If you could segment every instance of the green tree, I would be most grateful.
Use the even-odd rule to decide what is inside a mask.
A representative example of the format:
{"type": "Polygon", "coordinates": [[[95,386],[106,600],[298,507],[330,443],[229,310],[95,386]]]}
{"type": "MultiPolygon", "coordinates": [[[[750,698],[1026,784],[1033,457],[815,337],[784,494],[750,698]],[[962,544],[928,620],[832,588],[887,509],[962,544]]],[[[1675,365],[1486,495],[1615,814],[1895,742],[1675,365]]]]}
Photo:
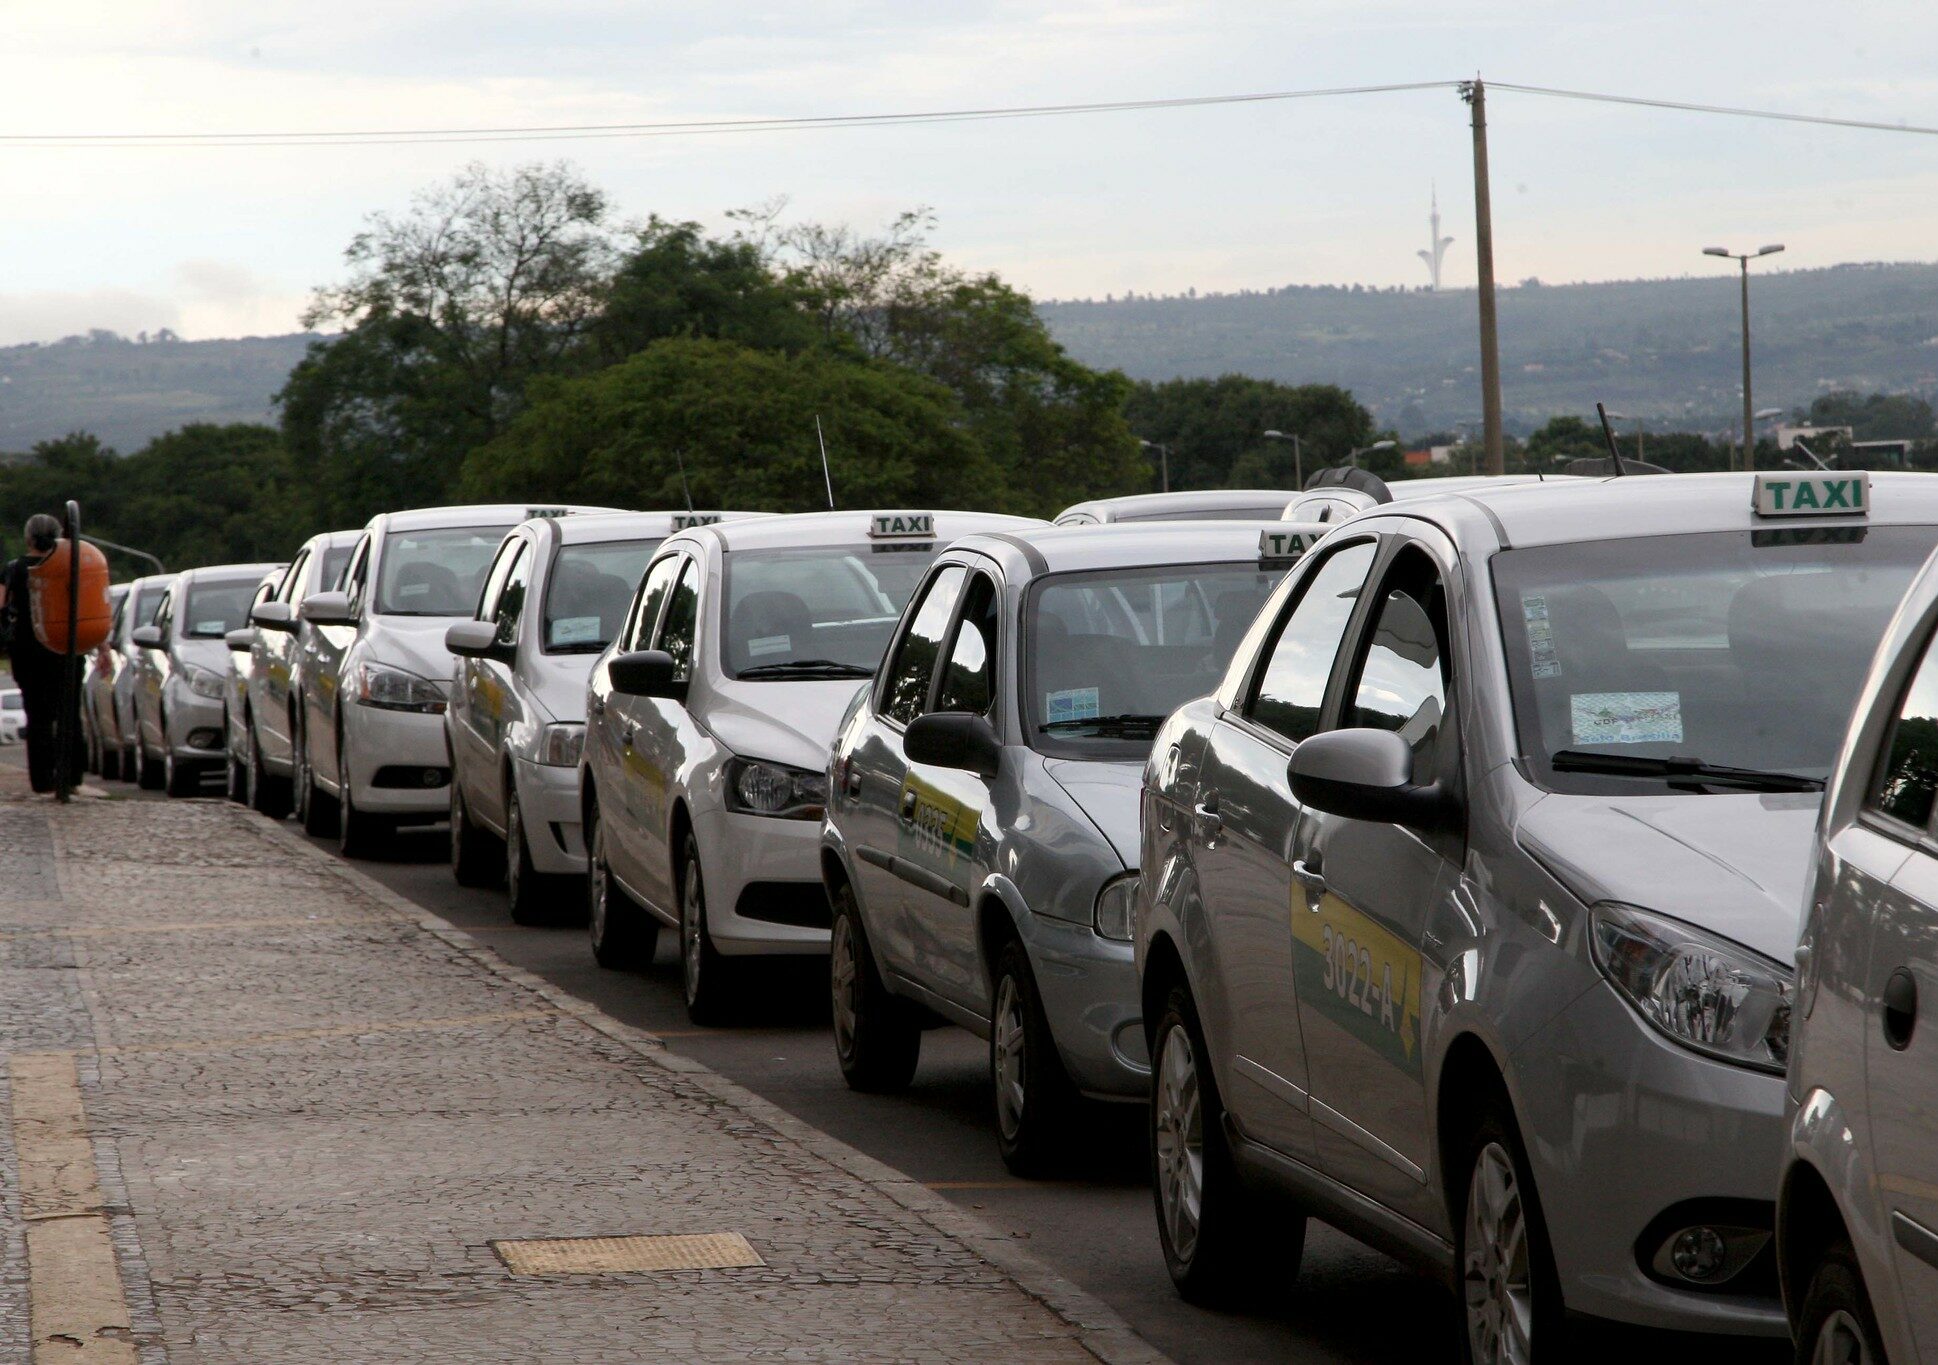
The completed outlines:
{"type": "Polygon", "coordinates": [[[615,363],[661,339],[685,336],[723,339],[750,346],[795,351],[817,343],[822,333],[811,310],[809,292],[797,282],[780,278],[769,267],[759,243],[741,236],[726,240],[707,238],[697,222],[669,222],[655,217],[643,228],[608,286],[602,306],[590,329],[596,356],[603,363],[615,363]]]}
{"type": "Polygon", "coordinates": [[[1268,429],[1300,436],[1300,458],[1306,475],[1344,459],[1350,451],[1376,441],[1373,417],[1346,389],[1324,384],[1294,385],[1231,373],[1214,379],[1182,379],[1134,384],[1124,411],[1135,436],[1169,446],[1173,488],[1292,487],[1296,477],[1292,444],[1264,439],[1268,429]]]}
{"type": "Polygon", "coordinates": [[[1913,395],[1874,393],[1864,397],[1851,390],[1840,390],[1818,396],[1811,404],[1807,414],[1809,424],[1823,426],[1850,426],[1853,440],[1917,440],[1938,435],[1931,404],[1913,395]]]}
{"type": "Polygon", "coordinates": [[[172,568],[221,563],[273,562],[287,559],[299,542],[316,529],[311,500],[274,428],[256,424],[193,424],[158,437],[120,462],[116,477],[123,491],[108,515],[93,520],[109,538],[155,553],[172,568]]]}

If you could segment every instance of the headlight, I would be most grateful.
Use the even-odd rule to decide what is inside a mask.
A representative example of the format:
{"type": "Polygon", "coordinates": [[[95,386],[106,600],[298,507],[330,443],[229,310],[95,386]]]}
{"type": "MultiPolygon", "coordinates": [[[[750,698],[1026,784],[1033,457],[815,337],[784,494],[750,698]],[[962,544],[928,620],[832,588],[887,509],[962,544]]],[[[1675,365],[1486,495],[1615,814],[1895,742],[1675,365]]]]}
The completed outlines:
{"type": "Polygon", "coordinates": [[[222,675],[212,670],[192,664],[183,665],[182,673],[193,695],[209,699],[222,699],[225,694],[225,680],[222,675]]]}
{"type": "Polygon", "coordinates": [[[1138,891],[1138,877],[1136,873],[1129,873],[1112,880],[1103,887],[1096,900],[1094,916],[1094,927],[1099,936],[1118,941],[1129,941],[1134,937],[1136,896],[1138,891]]]}
{"type": "Polygon", "coordinates": [[[547,726],[541,739],[538,754],[538,762],[546,766],[577,767],[582,751],[585,728],[583,724],[561,723],[547,726]]]}
{"type": "Polygon", "coordinates": [[[1788,1059],[1793,972],[1740,946],[1677,921],[1628,906],[1604,903],[1592,909],[1592,950],[1596,964],[1645,1021],[1681,1045],[1718,1059],[1781,1074],[1788,1059]]]}
{"type": "Polygon", "coordinates": [[[358,704],[384,709],[420,713],[441,714],[445,709],[445,699],[440,689],[429,680],[403,670],[379,664],[363,663],[356,670],[354,694],[358,704]]]}
{"type": "Polygon", "coordinates": [[[728,761],[726,772],[728,809],[741,813],[791,819],[821,819],[826,800],[827,786],[825,774],[757,760],[735,758],[728,761]]]}

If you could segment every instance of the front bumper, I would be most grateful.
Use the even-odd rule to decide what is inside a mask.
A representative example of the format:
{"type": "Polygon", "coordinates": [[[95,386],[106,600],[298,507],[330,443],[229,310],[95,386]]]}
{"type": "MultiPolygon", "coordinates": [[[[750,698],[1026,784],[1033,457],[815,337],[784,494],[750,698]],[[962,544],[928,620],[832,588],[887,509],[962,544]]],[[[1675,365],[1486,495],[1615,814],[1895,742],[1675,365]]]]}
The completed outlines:
{"type": "Polygon", "coordinates": [[[1148,1099],[1150,1070],[1133,944],[1103,938],[1088,926],[1030,915],[1024,927],[1024,939],[1045,1013],[1066,1069],[1080,1090],[1095,1097],[1148,1099]]]}
{"type": "Polygon", "coordinates": [[[172,681],[168,684],[163,740],[177,761],[208,762],[221,760],[226,750],[226,707],[223,699],[203,697],[193,692],[185,685],[172,681]]]}
{"type": "MultiPolygon", "coordinates": [[[[1701,1057],[1662,1038],[1642,1023],[1605,982],[1597,982],[1513,1056],[1513,1090],[1568,1309],[1582,1314],[1672,1330],[1777,1337],[1788,1336],[1788,1324],[1771,1276],[1768,1293],[1678,1287],[1645,1274],[1638,1257],[1638,1240],[1664,1211],[1698,1200],[1773,1208],[1786,1139],[1784,1079],[1701,1057]]],[[[1754,1264],[1739,1280],[1759,1280],[1754,1264]]]]}
{"type": "Polygon", "coordinates": [[[514,756],[512,762],[513,777],[519,794],[528,847],[534,869],[542,874],[583,875],[589,870],[582,835],[582,817],[578,768],[539,764],[514,756]]]}
{"type": "Polygon", "coordinates": [[[768,818],[715,810],[693,810],[694,833],[705,878],[708,928],[722,955],[773,955],[826,953],[829,941],[829,914],[820,869],[821,821],[768,818]],[[749,909],[760,905],[762,914],[782,914],[805,923],[785,923],[741,913],[744,898],[749,909]]]}
{"type": "Polygon", "coordinates": [[[344,707],[340,723],[344,772],[338,777],[348,788],[356,810],[373,814],[440,819],[448,817],[450,759],[443,714],[395,711],[351,702],[344,707]],[[404,776],[439,771],[443,779],[430,784],[418,779],[407,785],[390,785],[402,777],[388,777],[382,786],[376,782],[380,771],[404,776]]]}

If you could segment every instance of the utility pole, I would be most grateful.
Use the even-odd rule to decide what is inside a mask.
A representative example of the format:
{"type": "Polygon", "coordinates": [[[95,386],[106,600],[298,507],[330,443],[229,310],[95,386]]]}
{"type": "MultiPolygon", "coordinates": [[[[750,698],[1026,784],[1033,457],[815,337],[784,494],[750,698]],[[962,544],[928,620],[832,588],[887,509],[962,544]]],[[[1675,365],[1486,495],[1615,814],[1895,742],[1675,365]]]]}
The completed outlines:
{"type": "Polygon", "coordinates": [[[1721,247],[1705,247],[1702,254],[1736,260],[1740,266],[1741,300],[1743,425],[1742,430],[1742,468],[1746,471],[1753,470],[1755,444],[1752,387],[1748,265],[1750,260],[1782,252],[1783,244],[1768,244],[1754,252],[1735,253],[1721,247]]]}
{"type": "Polygon", "coordinates": [[[1504,456],[1490,194],[1486,128],[1484,83],[1477,77],[1471,82],[1460,82],[1461,95],[1471,106],[1473,131],[1481,373],[1486,473],[1497,476],[1504,474],[1504,456]]]}
{"type": "Polygon", "coordinates": [[[1301,438],[1298,433],[1286,433],[1276,430],[1266,430],[1262,434],[1266,440],[1290,443],[1293,448],[1295,463],[1295,476],[1294,487],[1303,491],[1304,485],[1302,462],[1301,438]]]}

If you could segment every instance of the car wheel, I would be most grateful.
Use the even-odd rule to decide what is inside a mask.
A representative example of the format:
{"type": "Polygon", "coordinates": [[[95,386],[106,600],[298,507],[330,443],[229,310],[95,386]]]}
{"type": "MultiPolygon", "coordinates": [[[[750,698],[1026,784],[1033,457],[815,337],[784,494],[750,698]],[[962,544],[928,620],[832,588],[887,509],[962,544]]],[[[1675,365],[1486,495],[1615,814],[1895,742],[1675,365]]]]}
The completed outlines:
{"type": "Polygon", "coordinates": [[[596,804],[589,804],[585,815],[589,864],[588,889],[588,923],[592,952],[600,967],[617,970],[637,970],[650,966],[657,944],[659,924],[618,885],[609,868],[604,829],[596,804]]]}
{"type": "Polygon", "coordinates": [[[514,782],[508,776],[506,790],[506,836],[505,848],[506,882],[510,914],[514,923],[521,925],[554,924],[564,919],[569,908],[575,908],[584,902],[567,894],[562,884],[564,878],[538,872],[533,866],[524,825],[522,806],[514,782]]]}
{"type": "Polygon", "coordinates": [[[328,838],[337,835],[336,806],[333,800],[318,787],[315,771],[311,762],[306,724],[292,725],[294,789],[304,832],[314,837],[328,838]]]}
{"type": "Polygon", "coordinates": [[[1800,1365],[1879,1365],[1886,1359],[1875,1315],[1852,1249],[1841,1241],[1828,1248],[1811,1277],[1797,1319],[1797,1360],[1800,1365]]]}
{"type": "Polygon", "coordinates": [[[877,1093],[903,1090],[910,1082],[920,1057],[921,1029],[913,1009],[886,990],[872,956],[852,888],[844,883],[835,890],[830,945],[830,971],[833,1029],[838,1061],[849,1088],[860,1092],[877,1093]]]}
{"type": "Polygon", "coordinates": [[[461,885],[471,887],[492,887],[504,879],[505,846],[471,820],[454,770],[451,785],[450,821],[450,854],[453,877],[461,885]]]}
{"type": "Polygon", "coordinates": [[[1227,1141],[1222,1103],[1190,990],[1180,984],[1170,991],[1154,1032],[1152,1091],[1149,1109],[1151,1182],[1163,1255],[1175,1287],[1187,1301],[1203,1305],[1228,1303],[1244,1297],[1268,1278],[1283,1285],[1295,1278],[1306,1235],[1306,1218],[1295,1211],[1275,1211],[1268,1236],[1254,1197],[1241,1184],[1227,1141]]]}
{"type": "Polygon", "coordinates": [[[371,859],[387,851],[395,826],[382,817],[360,811],[354,805],[348,766],[343,750],[342,723],[339,718],[337,761],[339,791],[337,801],[338,850],[342,856],[355,859],[371,859]]]}
{"type": "Polygon", "coordinates": [[[104,780],[120,780],[122,773],[122,751],[119,745],[108,746],[104,744],[101,750],[101,759],[100,774],[104,780]]]}
{"type": "Polygon", "coordinates": [[[273,820],[281,820],[290,813],[290,780],[276,777],[267,771],[262,755],[261,747],[252,725],[248,735],[248,765],[246,773],[246,802],[251,809],[273,820]]]}
{"type": "Polygon", "coordinates": [[[162,760],[149,756],[144,742],[137,740],[138,762],[138,785],[144,790],[160,790],[164,787],[166,775],[162,760]]]}
{"type": "Polygon", "coordinates": [[[199,794],[201,783],[201,773],[198,765],[178,760],[172,744],[168,742],[168,729],[164,715],[161,726],[165,746],[163,758],[163,785],[167,795],[173,798],[186,797],[199,794]]]}
{"type": "Polygon", "coordinates": [[[991,1011],[990,1066],[1000,1154],[1011,1171],[1026,1177],[1046,1174],[1056,1169],[1068,1152],[1070,1124],[1078,1098],[1063,1066],[1040,1000],[1027,952],[1021,942],[1011,938],[998,953],[991,1011]]]}
{"type": "Polygon", "coordinates": [[[1461,1276],[1461,1358],[1470,1365],[1512,1365],[1559,1352],[1564,1331],[1562,1301],[1550,1245],[1525,1150],[1504,1093],[1485,1098],[1455,1158],[1461,1178],[1452,1200],[1456,1266],[1461,1276]]]}
{"type": "MultiPolygon", "coordinates": [[[[226,794],[229,800],[237,804],[248,804],[248,767],[246,761],[230,750],[228,754],[226,765],[227,778],[226,785],[226,794]]],[[[247,735],[246,721],[243,735],[247,735]]]]}
{"type": "Polygon", "coordinates": [[[704,876],[694,835],[685,835],[679,880],[681,951],[684,997],[690,1020],[703,1026],[722,1023],[728,1018],[732,985],[732,969],[715,947],[708,924],[704,876]]]}

